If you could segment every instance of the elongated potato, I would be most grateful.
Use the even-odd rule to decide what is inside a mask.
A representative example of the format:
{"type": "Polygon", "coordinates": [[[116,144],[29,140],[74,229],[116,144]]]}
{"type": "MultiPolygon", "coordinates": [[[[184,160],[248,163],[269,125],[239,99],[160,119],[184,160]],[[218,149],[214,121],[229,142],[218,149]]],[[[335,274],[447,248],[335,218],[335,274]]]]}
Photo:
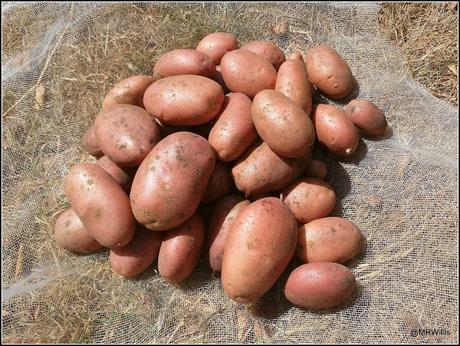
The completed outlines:
{"type": "Polygon", "coordinates": [[[296,217],[298,221],[304,224],[313,220],[322,218],[328,216],[334,208],[336,203],[336,197],[335,193],[330,185],[322,180],[315,178],[303,178],[294,182],[283,191],[283,202],[289,207],[296,217]]]}
{"type": "Polygon", "coordinates": [[[102,107],[102,110],[106,110],[114,105],[121,104],[129,104],[138,106],[144,108],[143,100],[143,96],[148,86],[153,83],[155,79],[151,76],[139,75],[135,75],[122,80],[115,85],[107,94],[104,99],[102,107]]]}
{"type": "Polygon", "coordinates": [[[205,255],[212,270],[219,273],[221,270],[224,251],[227,241],[228,233],[232,223],[236,217],[250,202],[239,195],[233,194],[229,194],[217,201],[212,210],[207,227],[205,251],[205,255]]]}
{"type": "Polygon", "coordinates": [[[346,115],[339,109],[333,105],[318,104],[312,113],[312,118],[316,131],[316,135],[320,143],[326,147],[329,151],[338,156],[351,156],[356,150],[359,143],[359,134],[357,129],[346,115]]]}
{"type": "Polygon", "coordinates": [[[182,75],[199,75],[205,77],[212,78],[215,74],[215,65],[210,57],[205,53],[192,49],[176,49],[161,55],[155,64],[153,70],[153,76],[158,79],[171,76],[182,75]]]}
{"type": "Polygon", "coordinates": [[[118,166],[107,157],[103,156],[97,160],[95,164],[102,168],[108,173],[112,176],[117,183],[122,186],[125,191],[129,191],[132,183],[132,179],[128,172],[124,170],[118,166]]]}
{"type": "Polygon", "coordinates": [[[154,231],[165,231],[176,227],[183,223],[195,213],[201,200],[215,166],[215,153],[204,137],[188,132],[176,132],[166,137],[155,146],[139,167],[132,183],[130,198],[133,212],[137,221],[154,231]]]}
{"type": "Polygon", "coordinates": [[[113,271],[125,277],[129,278],[134,277],[140,274],[145,270],[157,259],[162,241],[162,233],[154,232],[145,228],[144,226],[137,224],[135,235],[131,242],[122,248],[110,250],[109,261],[111,267],[113,271]]]}
{"type": "Polygon", "coordinates": [[[275,87],[275,90],[285,95],[296,103],[305,111],[308,116],[310,116],[312,105],[312,87],[308,79],[308,78],[305,64],[300,54],[300,58],[288,59],[281,65],[278,71],[275,87]]]}
{"type": "Polygon", "coordinates": [[[216,161],[215,167],[213,172],[210,178],[207,186],[201,201],[203,203],[211,203],[230,192],[234,186],[233,177],[231,171],[231,166],[227,163],[216,161]]]}
{"type": "Polygon", "coordinates": [[[209,134],[209,144],[213,147],[217,154],[217,158],[222,161],[234,161],[257,139],[257,132],[254,126],[251,114],[251,108],[252,102],[247,96],[241,93],[233,93],[228,96],[226,96],[222,110],[215,124],[212,128],[209,134]]]}
{"type": "Polygon", "coordinates": [[[351,297],[356,287],[356,282],[353,273],[346,267],[340,264],[325,262],[320,262],[316,263],[307,263],[296,268],[290,275],[286,283],[284,292],[287,299],[295,305],[305,309],[316,310],[328,309],[336,306],[340,304],[351,297]]]}
{"type": "Polygon", "coordinates": [[[245,207],[237,216],[231,225],[223,257],[221,278],[225,293],[232,299],[240,303],[250,303],[259,300],[273,285],[287,266],[295,251],[297,234],[297,224],[294,216],[287,206],[277,198],[267,197],[256,201],[245,207]]]}
{"type": "Polygon", "coordinates": [[[315,139],[315,132],[312,123],[309,117],[298,104],[283,94],[274,90],[263,90],[257,94],[252,103],[251,112],[256,130],[260,136],[273,152],[279,155],[291,158],[296,158],[304,156],[310,151],[315,139]]]}
{"type": "Polygon", "coordinates": [[[86,151],[91,155],[97,158],[98,158],[104,155],[104,154],[97,143],[95,136],[94,130],[94,126],[92,124],[92,126],[88,128],[84,135],[83,140],[83,145],[86,151]]]}
{"type": "Polygon", "coordinates": [[[236,49],[238,45],[238,42],[236,38],[233,34],[225,32],[214,32],[204,37],[197,45],[196,50],[205,54],[209,56],[215,65],[219,65],[222,57],[229,51],[236,49]]]}
{"type": "Polygon", "coordinates": [[[311,159],[310,153],[303,157],[294,159],[280,156],[272,151],[265,142],[250,148],[235,164],[232,169],[234,180],[237,188],[244,193],[246,197],[253,195],[263,194],[281,189],[285,187],[299,176],[307,167],[311,159]]]}
{"type": "Polygon", "coordinates": [[[270,62],[274,66],[277,71],[280,66],[286,59],[283,51],[277,46],[273,43],[269,41],[265,41],[261,40],[262,41],[252,41],[246,44],[241,47],[242,50],[248,50],[260,55],[270,62]]]}
{"type": "Polygon", "coordinates": [[[363,237],[358,227],[353,223],[341,217],[327,217],[312,221],[300,227],[298,235],[297,257],[304,262],[331,262],[344,263],[355,257],[361,252],[363,243],[363,237]]]}
{"type": "Polygon", "coordinates": [[[310,177],[321,179],[325,179],[327,177],[328,171],[326,164],[323,161],[319,160],[312,160],[310,164],[307,168],[305,174],[310,177]]]}
{"type": "Polygon", "coordinates": [[[308,77],[311,83],[327,96],[334,99],[342,99],[349,95],[353,89],[353,78],[352,73],[348,65],[338,53],[336,50],[325,45],[319,45],[319,46],[308,49],[306,53],[306,65],[308,77]]]}
{"type": "Polygon", "coordinates": [[[97,242],[110,249],[123,247],[131,241],[134,236],[135,228],[135,222],[131,209],[128,196],[110,175],[100,167],[94,164],[86,163],[79,163],[71,166],[69,173],[64,177],[64,191],[69,200],[71,206],[82,222],[86,230],[97,242]]]}
{"type": "Polygon", "coordinates": [[[363,133],[369,136],[374,136],[376,137],[384,135],[387,129],[387,121],[382,111],[375,105],[371,101],[363,99],[356,99],[349,102],[345,109],[345,113],[356,127],[360,129],[363,133]]]}
{"type": "Polygon", "coordinates": [[[252,99],[257,93],[265,89],[272,89],[275,87],[276,79],[276,71],[269,61],[262,56],[248,50],[237,49],[229,52],[224,55],[221,61],[221,72],[225,83],[232,92],[240,92],[252,99]]]}
{"type": "Polygon", "coordinates": [[[158,270],[161,276],[171,283],[178,283],[182,281],[190,275],[198,262],[204,244],[205,232],[203,221],[199,215],[195,214],[194,216],[178,227],[170,231],[165,234],[160,249],[158,260],[158,270]]]}
{"type": "Polygon", "coordinates": [[[213,119],[219,112],[222,106],[224,99],[224,94],[222,88],[218,83],[211,79],[200,76],[188,75],[182,75],[163,78],[153,83],[146,91],[144,95],[144,104],[147,111],[151,114],[159,119],[164,125],[201,125],[213,119]]]}
{"type": "Polygon", "coordinates": [[[104,247],[99,243],[86,231],[84,226],[78,216],[72,208],[69,208],[58,217],[55,223],[54,230],[54,238],[59,246],[69,251],[81,254],[88,254],[96,252],[104,247]]]}

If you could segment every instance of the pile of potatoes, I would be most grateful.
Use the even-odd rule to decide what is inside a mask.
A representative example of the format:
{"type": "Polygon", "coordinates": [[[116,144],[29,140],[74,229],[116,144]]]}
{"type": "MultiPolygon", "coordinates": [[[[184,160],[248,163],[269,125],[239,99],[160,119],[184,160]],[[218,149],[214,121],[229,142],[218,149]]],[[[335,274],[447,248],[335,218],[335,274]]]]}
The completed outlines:
{"type": "Polygon", "coordinates": [[[352,155],[357,150],[360,134],[382,137],[388,125],[382,112],[368,100],[351,100],[344,110],[325,104],[312,105],[313,93],[321,93],[330,99],[343,100],[353,92],[355,81],[348,65],[333,48],[322,45],[286,57],[280,48],[268,41],[254,41],[238,48],[238,41],[232,34],[217,32],[204,37],[195,49],[177,49],[164,54],[154,64],[152,76],[136,75],[121,81],[106,95],[100,112],[82,140],[85,149],[98,160],[94,163],[77,163],[72,165],[64,180],[64,190],[71,207],[60,215],[55,224],[55,239],[60,246],[75,253],[86,254],[109,248],[109,262],[113,271],[125,277],[135,277],[157,261],[159,275],[169,282],[177,284],[190,276],[202,255],[213,272],[220,272],[223,289],[230,298],[240,303],[255,303],[274,285],[294,257],[304,263],[291,272],[284,287],[285,296],[290,302],[304,309],[321,310],[339,305],[353,294],[356,284],[353,274],[344,264],[362,252],[363,237],[357,225],[341,217],[327,217],[336,206],[336,195],[325,179],[329,172],[324,162],[312,159],[312,146],[320,146],[338,158],[352,155]]]}

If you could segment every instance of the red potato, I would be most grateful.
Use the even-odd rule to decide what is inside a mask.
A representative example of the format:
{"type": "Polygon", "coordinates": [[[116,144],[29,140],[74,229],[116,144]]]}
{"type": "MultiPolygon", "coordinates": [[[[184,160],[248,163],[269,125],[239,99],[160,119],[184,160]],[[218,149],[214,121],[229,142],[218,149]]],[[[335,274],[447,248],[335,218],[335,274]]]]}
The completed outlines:
{"type": "Polygon", "coordinates": [[[132,180],[128,172],[122,169],[113,162],[106,156],[103,156],[97,160],[95,164],[99,166],[112,176],[117,183],[122,186],[125,191],[129,191],[131,186],[132,180]]]}
{"type": "Polygon", "coordinates": [[[161,276],[171,283],[178,283],[182,281],[190,275],[197,264],[199,260],[202,249],[204,243],[205,233],[203,221],[199,215],[195,215],[177,228],[167,232],[164,236],[160,249],[158,260],[158,270],[161,276]]]}
{"type": "Polygon", "coordinates": [[[256,130],[260,136],[273,152],[279,155],[291,158],[296,158],[304,156],[310,151],[315,139],[315,133],[312,122],[308,116],[299,105],[289,98],[281,93],[274,90],[263,90],[256,95],[252,103],[251,112],[256,130]]]}
{"type": "Polygon", "coordinates": [[[132,209],[137,221],[154,231],[165,231],[179,226],[195,214],[215,167],[215,153],[205,138],[191,132],[176,132],[166,137],[155,146],[139,167],[133,181],[130,196],[132,209]]]}
{"type": "Polygon", "coordinates": [[[315,178],[303,178],[296,181],[283,191],[283,202],[289,207],[296,217],[298,221],[304,224],[313,220],[322,218],[328,216],[334,208],[336,203],[336,195],[331,186],[322,180],[315,178]]]}
{"type": "Polygon", "coordinates": [[[353,154],[358,147],[359,141],[359,134],[357,129],[346,115],[341,110],[334,106],[319,103],[312,113],[312,118],[316,131],[316,135],[320,143],[326,147],[329,151],[338,156],[349,156],[353,154]]]}
{"type": "Polygon", "coordinates": [[[88,254],[96,252],[104,247],[99,243],[86,231],[84,226],[78,216],[72,208],[69,208],[58,217],[55,223],[54,230],[54,238],[59,246],[69,251],[81,254],[88,254]]]}
{"type": "Polygon", "coordinates": [[[171,76],[184,75],[197,75],[210,78],[213,78],[216,72],[215,67],[216,66],[208,55],[199,51],[192,49],[176,49],[161,55],[155,64],[153,70],[153,76],[158,79],[171,76]]]}
{"type": "Polygon", "coordinates": [[[221,72],[225,83],[231,92],[240,92],[252,99],[259,92],[265,89],[273,89],[276,82],[276,71],[275,69],[268,60],[261,56],[248,50],[237,49],[229,52],[225,54],[221,61],[221,72]]]}
{"type": "Polygon", "coordinates": [[[251,108],[252,102],[247,96],[241,93],[233,93],[228,96],[226,96],[222,110],[215,124],[212,128],[209,134],[209,142],[216,152],[218,159],[222,161],[234,161],[257,139],[257,132],[254,126],[251,114],[251,108]]]}
{"type": "Polygon", "coordinates": [[[250,148],[235,164],[232,169],[234,180],[237,188],[244,193],[246,197],[272,192],[284,188],[299,176],[307,167],[311,159],[311,154],[309,153],[304,157],[294,159],[280,156],[273,152],[265,142],[250,148]]]}
{"type": "Polygon", "coordinates": [[[243,50],[248,50],[260,55],[266,59],[274,66],[277,71],[280,66],[286,59],[283,51],[277,46],[273,43],[269,41],[251,41],[240,48],[243,50]]]}
{"type": "Polygon", "coordinates": [[[304,309],[315,310],[322,310],[332,308],[340,304],[351,297],[356,287],[356,282],[353,273],[346,267],[340,264],[325,262],[318,262],[305,264],[298,267],[291,273],[286,283],[284,292],[286,297],[291,303],[304,309]]]}
{"type": "Polygon", "coordinates": [[[232,34],[224,32],[214,32],[204,37],[197,45],[196,50],[205,54],[209,56],[211,60],[215,65],[219,65],[222,57],[229,51],[231,51],[237,48],[238,44],[236,37],[232,34]]]}
{"type": "Polygon", "coordinates": [[[382,111],[375,105],[371,101],[363,99],[356,99],[349,102],[345,109],[345,113],[355,126],[361,130],[365,134],[369,136],[374,136],[376,137],[384,135],[387,129],[387,121],[382,111]]]}
{"type": "Polygon", "coordinates": [[[109,259],[110,266],[114,272],[128,278],[134,277],[140,274],[144,271],[157,259],[162,241],[162,233],[154,232],[138,224],[136,228],[136,232],[132,241],[122,248],[110,250],[109,259]]]}
{"type": "Polygon", "coordinates": [[[231,194],[223,197],[218,201],[216,203],[212,211],[208,224],[206,237],[205,254],[206,257],[212,270],[219,273],[221,270],[224,251],[226,244],[229,230],[233,221],[236,217],[246,206],[250,205],[250,202],[239,195],[231,194]]]}
{"type": "Polygon", "coordinates": [[[155,80],[152,76],[139,75],[135,75],[127,78],[119,82],[108,92],[103,101],[102,110],[105,110],[115,105],[122,104],[129,104],[138,106],[144,108],[143,100],[143,96],[146,90],[155,80]]]}
{"type": "Polygon", "coordinates": [[[312,160],[305,173],[306,173],[307,176],[325,180],[324,179],[327,177],[328,171],[326,164],[323,161],[319,160],[312,160]]]}
{"type": "Polygon", "coordinates": [[[349,95],[353,89],[353,77],[349,66],[337,52],[336,50],[325,45],[319,45],[319,46],[308,49],[306,53],[306,65],[309,81],[313,84],[323,93],[327,96],[334,99],[342,99],[349,95]]]}
{"type": "Polygon", "coordinates": [[[230,91],[225,83],[224,79],[223,79],[221,67],[219,64],[217,67],[216,65],[216,73],[213,79],[221,86],[224,92],[224,94],[228,94],[230,91]]]}
{"type": "Polygon", "coordinates": [[[98,158],[104,155],[104,154],[97,143],[95,136],[94,130],[94,126],[92,124],[85,133],[83,139],[83,145],[86,151],[91,155],[97,158],[98,158]]]}
{"type": "Polygon", "coordinates": [[[128,196],[109,174],[100,167],[94,164],[86,163],[79,163],[71,166],[70,170],[64,179],[64,191],[69,200],[71,206],[82,222],[86,230],[94,239],[105,247],[112,249],[122,247],[128,244],[134,236],[135,228],[135,221],[131,209],[128,196]]]}
{"type": "Polygon", "coordinates": [[[172,125],[176,126],[187,125],[200,125],[208,122],[214,118],[220,111],[224,100],[224,94],[222,88],[218,83],[211,79],[200,76],[190,75],[182,75],[163,78],[152,84],[146,91],[144,95],[144,104],[147,111],[158,119],[165,125],[172,125]]]}
{"type": "Polygon", "coordinates": [[[344,263],[350,260],[356,256],[361,252],[364,239],[358,227],[350,221],[340,217],[327,217],[312,221],[300,227],[298,235],[297,257],[304,262],[331,262],[344,263]]]}
{"type": "Polygon", "coordinates": [[[234,184],[233,179],[231,172],[231,166],[226,163],[217,161],[212,175],[211,176],[201,201],[203,203],[211,203],[230,192],[232,189],[234,184]]]}
{"type": "Polygon", "coordinates": [[[294,253],[297,239],[297,224],[294,216],[287,206],[277,198],[267,197],[256,201],[245,207],[237,216],[231,225],[223,257],[221,277],[225,293],[232,299],[240,303],[253,303],[260,299],[273,285],[287,266],[294,253]]]}

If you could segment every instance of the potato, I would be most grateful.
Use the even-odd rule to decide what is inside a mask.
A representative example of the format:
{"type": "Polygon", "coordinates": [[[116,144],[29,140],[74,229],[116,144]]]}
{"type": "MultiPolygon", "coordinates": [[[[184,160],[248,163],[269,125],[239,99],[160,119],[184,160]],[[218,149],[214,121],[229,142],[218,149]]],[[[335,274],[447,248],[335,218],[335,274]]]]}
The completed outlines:
{"type": "Polygon", "coordinates": [[[296,56],[285,61],[281,66],[278,71],[275,87],[275,90],[281,93],[289,98],[299,105],[304,110],[308,116],[310,115],[312,106],[312,86],[308,80],[306,68],[305,64],[300,54],[300,57],[296,56]]]}
{"type": "Polygon", "coordinates": [[[224,99],[224,94],[220,85],[211,79],[200,76],[185,75],[162,78],[149,87],[144,95],[144,104],[147,111],[154,116],[158,118],[164,125],[201,125],[213,119],[219,112],[222,106],[224,99]]]}
{"type": "Polygon", "coordinates": [[[128,278],[134,277],[140,274],[150,266],[158,257],[160,248],[162,241],[162,233],[154,232],[145,228],[144,226],[137,224],[135,235],[131,242],[122,248],[110,250],[109,259],[110,266],[114,272],[128,278]]]}
{"type": "Polygon", "coordinates": [[[236,49],[238,45],[238,42],[236,38],[233,34],[224,32],[214,32],[204,37],[197,45],[196,50],[205,54],[209,56],[214,65],[219,65],[222,57],[229,51],[236,49]]]}
{"type": "Polygon", "coordinates": [[[248,50],[237,49],[229,52],[224,55],[221,61],[221,72],[225,83],[231,92],[240,92],[252,99],[257,93],[265,89],[272,89],[275,87],[276,79],[276,71],[275,69],[268,60],[261,56],[248,50]]]}
{"type": "Polygon", "coordinates": [[[375,105],[371,101],[363,99],[355,99],[348,103],[345,109],[345,113],[356,127],[360,129],[363,133],[369,136],[374,136],[376,137],[384,135],[387,129],[387,122],[385,116],[381,110],[375,105]]]}
{"type": "Polygon", "coordinates": [[[307,168],[305,173],[307,176],[316,178],[320,179],[324,179],[327,177],[328,171],[326,164],[323,161],[319,160],[312,160],[307,168]]]}
{"type": "Polygon", "coordinates": [[[216,64],[214,64],[209,56],[202,52],[192,49],[176,49],[161,55],[155,64],[153,70],[153,76],[158,79],[171,76],[184,75],[197,75],[210,78],[214,77],[216,71],[215,68],[216,64]]]}
{"type": "Polygon", "coordinates": [[[86,151],[91,155],[97,158],[98,158],[104,155],[102,151],[97,143],[94,132],[94,127],[92,124],[92,126],[88,128],[84,135],[83,140],[83,145],[86,151]]]}
{"type": "Polygon", "coordinates": [[[286,59],[283,51],[277,46],[273,43],[269,41],[251,41],[240,48],[243,50],[248,50],[262,56],[267,60],[274,66],[277,71],[280,66],[286,59]]]}
{"type": "Polygon", "coordinates": [[[283,201],[291,210],[294,214],[297,220],[302,223],[306,223],[316,219],[322,218],[330,214],[334,208],[336,203],[336,197],[335,193],[330,185],[322,180],[315,178],[302,178],[293,183],[282,192],[283,196],[283,201]]]}
{"type": "Polygon", "coordinates": [[[312,310],[320,310],[332,308],[340,304],[351,297],[356,287],[356,282],[353,273],[346,267],[340,264],[325,262],[319,262],[317,263],[310,263],[304,264],[296,268],[290,275],[286,283],[284,292],[287,299],[293,304],[302,308],[312,310]]]}
{"type": "Polygon", "coordinates": [[[183,223],[193,215],[198,207],[215,167],[215,153],[204,137],[188,132],[177,132],[168,136],[158,143],[145,159],[138,169],[134,178],[131,189],[130,197],[132,209],[137,221],[154,231],[165,231],[176,227],[183,223]]]}
{"type": "Polygon", "coordinates": [[[134,236],[135,228],[135,221],[131,210],[128,196],[112,177],[100,167],[94,164],[88,163],[78,163],[72,165],[68,173],[64,179],[64,191],[69,200],[71,206],[82,222],[86,230],[94,239],[105,247],[110,248],[117,248],[125,246],[131,241],[134,236]]]}
{"type": "Polygon", "coordinates": [[[340,217],[327,217],[312,221],[300,227],[298,235],[298,246],[296,252],[299,259],[304,262],[331,262],[344,263],[355,257],[361,252],[363,244],[363,237],[358,227],[350,221],[340,217]]]}
{"type": "Polygon", "coordinates": [[[211,203],[228,193],[232,190],[233,186],[233,177],[231,171],[231,166],[227,163],[217,161],[213,172],[210,178],[207,186],[201,201],[203,203],[211,203]]]}
{"type": "Polygon", "coordinates": [[[332,105],[318,104],[312,113],[312,119],[315,126],[317,139],[320,143],[326,147],[329,151],[338,156],[349,156],[353,154],[358,147],[359,141],[359,134],[357,129],[346,115],[339,109],[332,105]]]}
{"type": "Polygon", "coordinates": [[[280,156],[272,151],[264,141],[262,144],[251,147],[235,164],[232,169],[232,173],[237,188],[244,193],[246,197],[253,195],[263,194],[281,189],[285,187],[299,176],[305,169],[308,165],[311,159],[311,154],[309,153],[304,157],[293,159],[280,156]]]}
{"type": "Polygon", "coordinates": [[[86,254],[94,253],[103,248],[103,246],[96,241],[93,237],[89,235],[81,221],[73,209],[69,208],[60,215],[55,222],[54,230],[54,237],[57,243],[60,247],[75,253],[86,254]]]}
{"type": "Polygon", "coordinates": [[[170,231],[165,234],[160,249],[158,260],[158,268],[159,274],[169,282],[174,283],[179,283],[189,276],[192,272],[199,260],[204,242],[205,233],[203,221],[199,215],[195,214],[194,216],[178,227],[170,231]]]}
{"type": "Polygon", "coordinates": [[[251,112],[256,130],[260,136],[273,152],[279,155],[291,158],[296,158],[304,156],[310,151],[315,139],[315,134],[312,122],[308,116],[299,105],[289,98],[281,93],[273,90],[263,90],[256,95],[252,103],[251,112]]]}
{"type": "Polygon", "coordinates": [[[353,78],[352,73],[348,65],[335,50],[325,45],[319,45],[319,46],[308,49],[306,53],[306,62],[307,74],[310,82],[316,86],[319,90],[327,96],[333,99],[341,99],[346,97],[353,91],[353,78]]]}
{"type": "Polygon", "coordinates": [[[219,273],[221,270],[224,251],[230,227],[233,221],[236,217],[250,202],[244,199],[242,196],[234,194],[229,194],[217,201],[212,210],[207,227],[205,251],[205,255],[212,270],[219,273]]]}
{"type": "Polygon", "coordinates": [[[114,105],[121,104],[129,104],[138,106],[144,108],[143,100],[143,96],[147,88],[153,83],[155,79],[151,76],[135,75],[122,80],[115,85],[107,94],[104,99],[102,107],[102,110],[106,110],[114,105]]]}
{"type": "Polygon", "coordinates": [[[111,161],[120,167],[138,167],[143,160],[160,139],[160,132],[156,122],[145,110],[139,107],[125,104],[127,105],[116,105],[111,107],[107,110],[99,112],[95,120],[94,129],[97,142],[104,153],[111,161]]]}
{"type": "Polygon", "coordinates": [[[257,132],[254,126],[251,114],[251,108],[252,102],[247,96],[241,93],[233,93],[226,96],[222,110],[215,124],[212,128],[209,134],[209,144],[213,147],[217,154],[217,158],[222,161],[234,161],[257,139],[257,132]]]}
{"type": "Polygon", "coordinates": [[[216,65],[216,73],[213,79],[221,86],[225,94],[229,93],[230,91],[225,83],[224,79],[223,79],[221,67],[219,64],[217,67],[216,65]]]}
{"type": "Polygon", "coordinates": [[[260,299],[273,285],[287,266],[294,253],[297,239],[297,224],[294,216],[287,206],[278,199],[273,197],[268,197],[256,201],[245,207],[237,216],[231,225],[223,257],[221,277],[225,293],[232,299],[240,303],[252,303],[260,299]]]}
{"type": "Polygon", "coordinates": [[[107,157],[103,156],[97,160],[95,164],[104,169],[108,173],[112,176],[112,177],[118,184],[122,186],[125,191],[129,191],[131,186],[132,180],[129,174],[118,166],[107,157]]]}

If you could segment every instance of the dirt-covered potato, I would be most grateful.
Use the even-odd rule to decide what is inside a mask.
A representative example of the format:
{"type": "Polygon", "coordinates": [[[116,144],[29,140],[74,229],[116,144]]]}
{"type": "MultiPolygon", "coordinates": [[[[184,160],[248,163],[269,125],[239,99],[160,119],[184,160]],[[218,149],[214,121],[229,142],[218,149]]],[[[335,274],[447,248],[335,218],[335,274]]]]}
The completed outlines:
{"type": "Polygon", "coordinates": [[[270,62],[274,66],[277,71],[280,66],[286,59],[283,51],[275,44],[269,41],[258,40],[260,41],[252,41],[246,44],[241,47],[242,50],[248,50],[260,55],[270,62]]]}
{"type": "Polygon", "coordinates": [[[305,172],[305,173],[308,177],[312,177],[324,180],[327,176],[328,172],[327,166],[323,161],[313,159],[310,163],[305,172]]]}
{"type": "Polygon", "coordinates": [[[85,149],[89,154],[97,158],[98,158],[104,155],[104,154],[97,143],[95,136],[94,128],[93,124],[92,126],[88,128],[84,135],[82,142],[85,149]]]}
{"type": "Polygon", "coordinates": [[[103,156],[97,160],[95,164],[99,166],[112,176],[112,177],[118,184],[122,186],[124,190],[128,192],[130,190],[132,179],[128,171],[124,170],[118,166],[107,157],[103,156]]]}
{"type": "Polygon", "coordinates": [[[387,129],[387,121],[383,112],[383,111],[370,101],[363,99],[356,99],[349,102],[345,109],[345,113],[356,127],[360,129],[364,134],[369,136],[376,137],[384,135],[387,129]]]}
{"type": "Polygon", "coordinates": [[[184,75],[199,75],[204,77],[213,78],[216,71],[215,69],[216,65],[208,55],[202,52],[192,49],[176,49],[161,55],[155,64],[153,70],[153,76],[158,79],[171,76],[184,75]]]}
{"type": "Polygon", "coordinates": [[[205,54],[209,56],[214,64],[217,66],[220,62],[222,57],[229,51],[231,51],[237,48],[238,44],[237,38],[233,34],[225,32],[215,32],[205,36],[197,45],[196,50],[205,54]]]}
{"type": "Polygon", "coordinates": [[[122,80],[119,82],[108,92],[103,101],[102,110],[106,110],[114,105],[121,104],[129,104],[138,106],[144,108],[143,100],[143,96],[148,86],[153,83],[155,79],[151,76],[139,75],[135,75],[122,80]]]}
{"type": "Polygon", "coordinates": [[[213,172],[210,178],[202,199],[201,203],[211,203],[230,192],[234,186],[233,177],[231,171],[231,166],[227,163],[216,161],[215,167],[213,172]]]}

